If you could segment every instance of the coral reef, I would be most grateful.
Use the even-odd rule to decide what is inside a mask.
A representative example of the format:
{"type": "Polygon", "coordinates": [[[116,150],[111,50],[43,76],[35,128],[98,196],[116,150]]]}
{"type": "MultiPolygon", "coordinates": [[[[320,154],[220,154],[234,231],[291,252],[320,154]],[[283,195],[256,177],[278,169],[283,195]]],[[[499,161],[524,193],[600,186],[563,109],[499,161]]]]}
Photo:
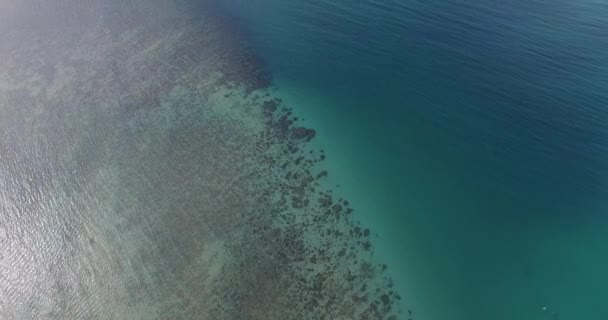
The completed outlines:
{"type": "Polygon", "coordinates": [[[78,20],[80,31],[74,31],[71,25],[33,34],[29,29],[15,29],[2,37],[0,68],[7,71],[0,78],[0,163],[2,198],[2,258],[12,263],[0,271],[0,315],[10,319],[395,319],[399,315],[397,294],[385,274],[386,266],[375,264],[369,229],[358,227],[347,200],[338,199],[322,184],[329,174],[321,168],[325,152],[312,149],[308,143],[317,133],[300,125],[287,105],[273,93],[270,74],[259,57],[241,44],[241,34],[215,15],[189,16],[183,12],[165,16],[141,4],[125,14],[120,7],[104,9],[95,23],[78,20]]]}

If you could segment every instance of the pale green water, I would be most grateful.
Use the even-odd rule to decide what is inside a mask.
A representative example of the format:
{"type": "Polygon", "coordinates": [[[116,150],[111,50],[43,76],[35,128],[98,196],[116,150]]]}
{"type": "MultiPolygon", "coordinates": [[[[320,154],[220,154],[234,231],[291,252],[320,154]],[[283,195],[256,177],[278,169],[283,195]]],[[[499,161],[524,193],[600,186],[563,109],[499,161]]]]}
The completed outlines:
{"type": "MultiPolygon", "coordinates": [[[[313,144],[327,152],[326,167],[330,173],[330,184],[339,184],[338,193],[350,199],[355,209],[355,217],[371,228],[375,237],[376,259],[386,262],[397,287],[417,316],[424,319],[450,319],[464,317],[468,314],[487,315],[528,319],[542,319],[578,315],[594,316],[603,309],[603,269],[608,260],[608,244],[603,240],[608,229],[604,224],[573,227],[572,221],[532,221],[524,218],[520,220],[516,232],[507,223],[514,223],[508,216],[513,210],[522,210],[511,203],[492,209],[498,202],[489,196],[479,200],[471,200],[471,194],[478,196],[484,194],[468,186],[466,177],[446,176],[445,162],[424,157],[414,144],[401,150],[404,161],[398,174],[385,150],[370,132],[369,123],[364,119],[342,113],[335,106],[345,102],[324,96],[321,92],[296,86],[291,82],[277,78],[276,82],[282,97],[294,106],[297,115],[303,117],[307,125],[318,129],[319,137],[313,144]],[[476,215],[482,209],[505,215],[502,221],[495,217],[490,221],[476,215]],[[455,215],[443,215],[446,210],[455,215]],[[580,310],[582,304],[589,308],[580,310]]],[[[591,216],[600,216],[607,210],[601,201],[587,204],[585,210],[591,216]]]]}
{"type": "Polygon", "coordinates": [[[26,2],[5,2],[0,13],[0,56],[0,123],[0,319],[394,319],[400,313],[399,298],[383,268],[375,259],[367,228],[353,224],[349,203],[323,186],[322,153],[310,145],[316,131],[301,126],[291,114],[290,106],[275,98],[264,63],[242,43],[244,35],[206,3],[132,1],[125,3],[98,1],[85,6],[68,0],[56,3],[26,2]]]}

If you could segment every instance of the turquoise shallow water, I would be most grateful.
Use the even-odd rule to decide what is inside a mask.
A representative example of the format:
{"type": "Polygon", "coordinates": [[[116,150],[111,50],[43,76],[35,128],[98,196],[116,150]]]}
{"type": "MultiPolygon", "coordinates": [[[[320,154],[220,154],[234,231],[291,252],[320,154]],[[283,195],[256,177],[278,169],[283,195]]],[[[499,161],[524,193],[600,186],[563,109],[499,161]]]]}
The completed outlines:
{"type": "Polygon", "coordinates": [[[0,131],[0,319],[433,319],[607,319],[608,257],[608,79],[607,6],[600,2],[371,1],[278,0],[176,1],[146,0],[81,2],[70,0],[52,2],[5,0],[0,7],[0,131]]]}
{"type": "Polygon", "coordinates": [[[282,101],[269,81],[269,71],[256,53],[246,46],[246,33],[205,2],[133,0],[128,2],[92,1],[86,5],[70,0],[49,3],[34,1],[1,1],[0,7],[0,111],[0,319],[214,319],[282,319],[394,319],[401,314],[401,299],[383,265],[373,257],[375,251],[368,227],[354,223],[351,204],[329,185],[323,159],[327,156],[312,143],[317,131],[306,127],[293,115],[292,102],[282,101]]]}
{"type": "Polygon", "coordinates": [[[608,27],[608,8],[602,2],[584,1],[575,3],[536,1],[529,2],[449,1],[305,1],[295,2],[261,1],[226,1],[223,5],[233,20],[250,33],[251,43],[272,67],[276,84],[299,102],[300,115],[319,130],[319,143],[325,143],[334,179],[353,202],[359,218],[369,224],[378,235],[379,254],[389,261],[389,267],[404,295],[411,298],[421,319],[606,319],[608,310],[604,305],[608,278],[602,270],[608,269],[608,126],[608,48],[602,32],[608,27]]]}

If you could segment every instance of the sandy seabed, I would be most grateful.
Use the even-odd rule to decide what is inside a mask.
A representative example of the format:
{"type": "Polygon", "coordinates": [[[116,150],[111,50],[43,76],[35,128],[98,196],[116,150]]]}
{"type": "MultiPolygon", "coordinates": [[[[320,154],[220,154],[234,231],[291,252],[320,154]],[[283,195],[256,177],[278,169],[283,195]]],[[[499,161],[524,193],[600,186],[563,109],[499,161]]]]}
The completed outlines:
{"type": "Polygon", "coordinates": [[[316,131],[299,126],[289,107],[277,98],[262,61],[242,45],[243,33],[203,5],[134,1],[114,4],[100,1],[86,7],[69,0],[53,5],[32,3],[6,3],[0,49],[0,110],[0,318],[9,319],[393,319],[411,317],[398,309],[400,298],[383,272],[387,266],[374,263],[370,231],[356,223],[347,200],[336,197],[322,183],[328,174],[323,168],[324,152],[308,146],[316,131]]]}

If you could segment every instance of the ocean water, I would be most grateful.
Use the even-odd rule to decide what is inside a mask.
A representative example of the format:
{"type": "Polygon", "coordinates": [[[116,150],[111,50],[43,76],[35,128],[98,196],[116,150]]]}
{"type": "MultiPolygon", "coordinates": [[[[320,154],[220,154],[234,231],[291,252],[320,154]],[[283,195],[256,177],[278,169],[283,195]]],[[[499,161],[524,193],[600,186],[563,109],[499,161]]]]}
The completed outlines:
{"type": "Polygon", "coordinates": [[[288,96],[303,119],[320,133],[317,142],[327,150],[330,178],[353,204],[356,216],[370,226],[376,235],[377,254],[388,263],[391,276],[420,319],[607,319],[608,309],[605,304],[608,288],[608,187],[608,5],[599,1],[554,2],[542,1],[316,1],[231,0],[219,4],[249,35],[250,43],[272,68],[275,85],[288,96]]]}
{"type": "Polygon", "coordinates": [[[329,185],[324,163],[325,153],[312,143],[317,133],[295,117],[293,107],[277,95],[269,68],[247,44],[246,32],[207,1],[63,1],[49,2],[33,0],[0,2],[0,169],[0,319],[229,319],[395,319],[406,311],[384,265],[377,260],[369,229],[352,218],[352,206],[329,185]]]}
{"type": "Polygon", "coordinates": [[[179,0],[75,1],[6,0],[0,3],[0,216],[0,318],[5,319],[484,319],[608,319],[608,134],[608,7],[604,2],[378,1],[179,0]]]}

